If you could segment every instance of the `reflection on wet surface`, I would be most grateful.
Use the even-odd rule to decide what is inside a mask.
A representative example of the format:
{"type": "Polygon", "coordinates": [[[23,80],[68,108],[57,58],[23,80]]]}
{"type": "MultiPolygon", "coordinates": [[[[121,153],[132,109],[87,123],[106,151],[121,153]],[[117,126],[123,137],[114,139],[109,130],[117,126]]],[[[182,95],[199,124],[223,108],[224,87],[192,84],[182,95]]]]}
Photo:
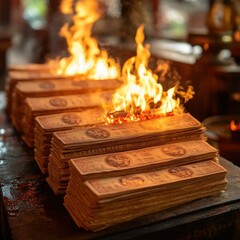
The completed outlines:
{"type": "Polygon", "coordinates": [[[42,204],[41,203],[42,199],[41,194],[41,187],[38,186],[41,185],[41,180],[36,181],[34,180],[28,180],[23,182],[16,180],[14,180],[9,183],[2,186],[2,191],[4,199],[6,209],[9,216],[10,217],[16,217],[18,213],[19,209],[26,211],[33,211],[38,212],[38,211],[42,212],[43,209],[41,208],[42,204]]]}
{"type": "MultiPolygon", "coordinates": [[[[1,188],[3,195],[3,199],[8,215],[11,219],[18,216],[20,210],[28,212],[34,211],[38,211],[43,212],[43,210],[38,208],[42,205],[38,203],[41,202],[44,196],[41,191],[42,187],[40,185],[45,184],[45,180],[44,176],[40,175],[40,172],[35,162],[33,153],[33,149],[28,148],[23,142],[20,135],[13,129],[9,120],[5,112],[1,112],[0,115],[0,170],[1,174],[0,176],[1,188]]],[[[0,110],[4,105],[1,97],[0,102],[0,110]]]]}
{"type": "Polygon", "coordinates": [[[3,186],[2,187],[2,191],[5,204],[6,209],[7,209],[8,216],[11,217],[15,217],[17,214],[19,210],[19,205],[18,207],[17,201],[14,197],[11,192],[11,185],[5,185],[3,186]]]}
{"type": "MultiPolygon", "coordinates": [[[[79,230],[75,225],[63,206],[63,197],[58,197],[54,195],[45,180],[45,176],[41,174],[34,158],[34,150],[26,146],[21,137],[12,127],[5,113],[0,113],[0,181],[4,204],[7,211],[8,218],[11,225],[26,228],[26,222],[31,222],[34,226],[42,226],[43,229],[51,228],[56,230],[59,234],[55,233],[60,239],[63,231],[56,226],[64,225],[66,229],[74,230],[78,232],[79,230]]],[[[29,234],[35,235],[36,230],[32,225],[32,229],[29,234]]],[[[41,230],[40,227],[37,231],[41,230]]]]}
{"type": "Polygon", "coordinates": [[[2,109],[3,111],[6,105],[6,99],[5,92],[1,91],[0,94],[0,112],[2,109]]]}

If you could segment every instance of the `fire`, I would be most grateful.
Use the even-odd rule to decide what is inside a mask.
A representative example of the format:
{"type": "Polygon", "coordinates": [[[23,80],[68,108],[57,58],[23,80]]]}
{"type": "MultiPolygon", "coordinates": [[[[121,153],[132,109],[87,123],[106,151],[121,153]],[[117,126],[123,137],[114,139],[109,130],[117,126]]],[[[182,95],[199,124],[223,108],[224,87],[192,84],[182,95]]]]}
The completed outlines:
{"type": "Polygon", "coordinates": [[[116,122],[121,123],[125,121],[137,121],[162,116],[171,115],[171,114],[183,112],[183,108],[177,95],[183,97],[185,102],[192,98],[194,93],[192,87],[189,87],[188,92],[181,91],[177,83],[166,91],[164,91],[163,87],[158,81],[165,81],[166,75],[170,69],[170,65],[165,62],[159,64],[155,73],[148,67],[149,60],[151,55],[149,50],[150,46],[147,44],[143,46],[144,38],[144,27],[143,25],[138,28],[135,39],[137,47],[136,56],[133,57],[127,60],[124,65],[122,71],[122,77],[125,84],[119,89],[118,89],[113,98],[113,106],[107,115],[107,124],[115,123],[116,122]]]}
{"type": "Polygon", "coordinates": [[[240,131],[240,122],[237,124],[233,119],[230,123],[230,130],[233,131],[240,131]]]}
{"type": "Polygon", "coordinates": [[[60,10],[65,14],[71,14],[74,12],[72,19],[73,25],[71,27],[69,23],[67,23],[63,26],[60,31],[60,35],[64,37],[66,40],[70,56],[60,59],[59,65],[57,73],[61,75],[68,75],[72,76],[77,75],[82,75],[86,76],[91,79],[113,79],[119,77],[119,67],[116,61],[110,58],[105,50],[100,50],[98,46],[97,40],[92,37],[91,34],[93,25],[101,16],[100,6],[96,0],[81,0],[74,4],[74,0],[63,0],[60,6],[60,10]]]}
{"type": "Polygon", "coordinates": [[[60,11],[66,15],[68,14],[72,14],[72,9],[73,1],[75,0],[63,0],[60,4],[60,8],[59,6],[60,11]]]}

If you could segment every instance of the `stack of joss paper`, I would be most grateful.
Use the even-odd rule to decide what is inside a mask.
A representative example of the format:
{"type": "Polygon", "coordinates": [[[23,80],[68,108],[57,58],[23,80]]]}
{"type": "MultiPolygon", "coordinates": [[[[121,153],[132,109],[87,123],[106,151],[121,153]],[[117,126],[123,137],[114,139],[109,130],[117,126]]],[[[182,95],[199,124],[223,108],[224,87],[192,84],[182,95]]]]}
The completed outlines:
{"type": "Polygon", "coordinates": [[[54,132],[59,131],[67,130],[76,127],[88,126],[102,123],[104,119],[103,113],[104,114],[103,110],[100,108],[98,109],[93,109],[87,110],[80,112],[73,112],[53,114],[47,115],[39,116],[35,118],[34,141],[35,150],[34,148],[35,155],[35,159],[40,169],[43,174],[48,174],[48,161],[50,152],[51,142],[52,137],[54,132]]]}
{"type": "Polygon", "coordinates": [[[8,69],[6,90],[7,100],[7,110],[9,114],[11,111],[12,102],[12,98],[13,92],[17,83],[20,82],[29,81],[42,80],[59,79],[66,78],[66,77],[54,74],[55,71],[56,73],[56,69],[54,66],[47,64],[27,64],[15,65],[9,65],[8,69]]]}
{"type": "Polygon", "coordinates": [[[18,107],[23,105],[26,98],[30,98],[34,97],[34,98],[58,96],[69,95],[82,94],[115,90],[120,86],[120,81],[116,80],[78,80],[69,78],[69,79],[48,80],[22,81],[17,83],[13,91],[12,96],[10,115],[13,124],[15,128],[19,131],[21,131],[21,121],[23,114],[24,109],[18,107]]]}
{"type": "Polygon", "coordinates": [[[104,154],[86,157],[75,158],[70,160],[78,167],[78,171],[81,175],[81,179],[86,180],[100,178],[104,177],[105,178],[137,173],[150,171],[153,170],[159,170],[167,167],[176,166],[207,160],[212,160],[218,162],[218,150],[210,145],[205,140],[195,140],[193,141],[188,141],[166,144],[150,147],[115,153],[104,154]]]}
{"type": "Polygon", "coordinates": [[[56,64],[52,63],[53,64],[45,63],[27,63],[25,64],[12,64],[8,65],[8,72],[26,72],[30,73],[35,72],[41,73],[42,72],[47,73],[51,73],[56,72],[57,66],[56,64]]]}
{"type": "MultiPolygon", "coordinates": [[[[154,168],[141,171],[137,168],[130,174],[125,174],[125,170],[122,170],[122,176],[117,176],[113,173],[111,177],[106,177],[104,173],[100,178],[95,178],[94,173],[87,176],[82,174],[88,167],[87,162],[82,162],[77,159],[70,162],[71,174],[70,180],[64,200],[64,205],[78,226],[93,231],[98,231],[113,225],[132,220],[144,215],[151,214],[201,198],[218,194],[223,191],[227,183],[226,176],[226,170],[217,162],[210,160],[202,161],[195,163],[186,164],[179,166],[172,166],[158,170],[154,168]]],[[[133,162],[138,162],[137,157],[133,157],[133,162]]],[[[114,158],[109,163],[113,163],[119,158],[114,158]]],[[[124,163],[123,159],[115,162],[124,163]]]]}
{"type": "Polygon", "coordinates": [[[191,116],[189,113],[166,117],[156,119],[148,120],[140,122],[133,122],[120,125],[113,125],[92,127],[56,132],[53,135],[51,146],[51,151],[49,159],[48,170],[49,175],[47,181],[56,194],[63,194],[65,193],[69,178],[69,160],[73,158],[83,157],[130,150],[159,145],[175,142],[188,141],[200,139],[204,139],[204,128],[201,123],[191,116]]]}
{"type": "Polygon", "coordinates": [[[105,91],[106,92],[93,93],[76,95],[60,96],[53,97],[31,98],[27,98],[24,103],[23,108],[23,115],[21,119],[15,119],[16,122],[20,122],[21,125],[22,137],[25,143],[30,147],[34,147],[34,136],[35,118],[38,116],[53,114],[60,113],[72,112],[74,111],[81,112],[88,109],[101,108],[103,103],[108,103],[111,99],[113,92],[105,91]]]}

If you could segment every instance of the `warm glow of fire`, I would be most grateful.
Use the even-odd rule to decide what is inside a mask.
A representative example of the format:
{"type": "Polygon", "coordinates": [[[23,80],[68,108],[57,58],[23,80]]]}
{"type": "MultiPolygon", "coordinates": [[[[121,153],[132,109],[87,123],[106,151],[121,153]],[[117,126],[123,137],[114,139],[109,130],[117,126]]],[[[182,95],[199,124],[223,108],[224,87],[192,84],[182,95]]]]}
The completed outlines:
{"type": "Polygon", "coordinates": [[[93,24],[101,17],[101,13],[99,3],[95,0],[81,0],[74,4],[74,0],[63,0],[60,6],[60,10],[65,14],[74,14],[72,18],[73,24],[66,23],[60,30],[60,35],[64,37],[67,43],[69,53],[70,57],[65,57],[60,60],[58,69],[57,73],[61,75],[68,75],[72,76],[77,75],[83,75],[91,79],[111,79],[118,78],[120,73],[119,66],[113,59],[109,58],[107,52],[104,50],[100,50],[97,41],[91,36],[93,24]]]}
{"type": "Polygon", "coordinates": [[[59,7],[60,11],[61,12],[65,14],[65,15],[70,14],[72,14],[72,9],[73,1],[75,0],[62,0],[62,2],[61,2],[59,7]]]}
{"type": "Polygon", "coordinates": [[[163,86],[159,82],[159,80],[164,80],[166,74],[170,68],[169,64],[165,62],[158,65],[156,74],[148,66],[149,60],[151,55],[149,50],[150,46],[147,44],[143,46],[144,38],[144,27],[143,25],[138,28],[135,39],[137,47],[136,56],[133,57],[127,60],[124,65],[122,71],[122,77],[125,84],[119,89],[118,89],[113,98],[113,106],[110,111],[108,108],[107,120],[106,118],[107,124],[116,123],[114,122],[121,123],[127,121],[136,121],[148,119],[156,117],[169,115],[176,113],[182,113],[184,109],[180,103],[180,99],[175,96],[179,95],[184,98],[185,102],[192,98],[194,93],[192,88],[190,87],[187,92],[180,91],[177,84],[166,91],[163,90],[163,86]]]}
{"type": "Polygon", "coordinates": [[[230,130],[233,131],[240,131],[240,122],[237,124],[233,119],[230,123],[230,130]]]}
{"type": "Polygon", "coordinates": [[[206,42],[203,46],[203,47],[206,52],[209,48],[209,44],[207,43],[206,42]]]}
{"type": "Polygon", "coordinates": [[[234,41],[239,42],[240,42],[240,31],[236,31],[235,33],[234,31],[234,41]]]}

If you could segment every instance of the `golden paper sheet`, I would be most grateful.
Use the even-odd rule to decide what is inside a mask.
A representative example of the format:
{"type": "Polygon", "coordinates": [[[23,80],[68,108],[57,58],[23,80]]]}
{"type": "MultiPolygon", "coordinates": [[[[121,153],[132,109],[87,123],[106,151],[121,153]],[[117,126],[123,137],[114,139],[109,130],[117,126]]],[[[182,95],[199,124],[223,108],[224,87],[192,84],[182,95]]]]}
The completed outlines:
{"type": "Polygon", "coordinates": [[[99,177],[100,176],[105,176],[105,172],[115,172],[120,171],[126,174],[126,170],[134,170],[134,168],[154,168],[168,165],[173,164],[182,164],[187,161],[206,160],[213,159],[217,156],[218,150],[214,148],[205,141],[201,140],[194,141],[189,141],[157,146],[129,151],[116,153],[107,154],[99,155],[88,157],[84,157],[70,160],[81,175],[91,175],[96,176],[97,173],[99,177]]]}
{"type": "Polygon", "coordinates": [[[88,180],[85,183],[86,186],[99,197],[105,197],[109,195],[117,195],[129,192],[152,188],[157,186],[166,187],[167,185],[179,183],[186,182],[190,183],[192,178],[194,180],[199,177],[210,177],[216,174],[226,174],[226,169],[220,165],[213,161],[205,161],[201,162],[180,166],[170,168],[157,171],[153,171],[145,173],[139,174],[135,174],[112,178],[88,180]]]}
{"type": "Polygon", "coordinates": [[[41,127],[44,134],[45,132],[46,131],[53,131],[54,129],[58,129],[63,130],[61,129],[65,127],[76,126],[81,126],[95,124],[103,122],[104,112],[102,109],[98,108],[99,109],[93,109],[87,110],[80,112],[73,112],[54,114],[39,116],[35,118],[36,123],[39,124],[39,130],[41,127]]]}
{"type": "Polygon", "coordinates": [[[139,141],[149,134],[164,135],[176,134],[180,132],[188,131],[201,128],[202,124],[194,118],[188,113],[183,114],[175,115],[174,116],[155,119],[139,122],[135,122],[118,125],[113,125],[94,127],[89,127],[85,129],[80,129],[77,131],[73,130],[57,132],[56,131],[55,135],[63,145],[71,145],[78,144],[78,145],[96,142],[107,142],[117,140],[125,140],[127,141],[131,138],[139,138],[139,141]]]}
{"type": "Polygon", "coordinates": [[[67,79],[61,80],[57,79],[59,80],[47,80],[49,81],[44,80],[40,81],[41,80],[33,81],[21,81],[17,83],[16,87],[16,91],[20,92],[22,94],[38,93],[42,93],[46,95],[49,93],[54,92],[58,93],[62,93],[65,95],[67,95],[63,93],[74,91],[75,92],[94,92],[98,91],[115,89],[119,87],[120,87],[121,83],[120,81],[115,79],[113,80],[81,80],[67,79]]]}
{"type": "Polygon", "coordinates": [[[26,103],[31,110],[32,111],[57,110],[55,109],[68,109],[80,107],[84,108],[98,106],[102,104],[102,103],[110,100],[113,93],[112,91],[107,91],[105,92],[97,93],[93,93],[77,95],[60,96],[52,97],[32,98],[28,98],[26,99],[26,103]]]}
{"type": "Polygon", "coordinates": [[[31,63],[27,63],[25,64],[12,64],[8,65],[8,72],[15,71],[32,72],[39,72],[43,71],[46,72],[50,72],[57,68],[55,67],[51,64],[43,64],[31,63]]]}

